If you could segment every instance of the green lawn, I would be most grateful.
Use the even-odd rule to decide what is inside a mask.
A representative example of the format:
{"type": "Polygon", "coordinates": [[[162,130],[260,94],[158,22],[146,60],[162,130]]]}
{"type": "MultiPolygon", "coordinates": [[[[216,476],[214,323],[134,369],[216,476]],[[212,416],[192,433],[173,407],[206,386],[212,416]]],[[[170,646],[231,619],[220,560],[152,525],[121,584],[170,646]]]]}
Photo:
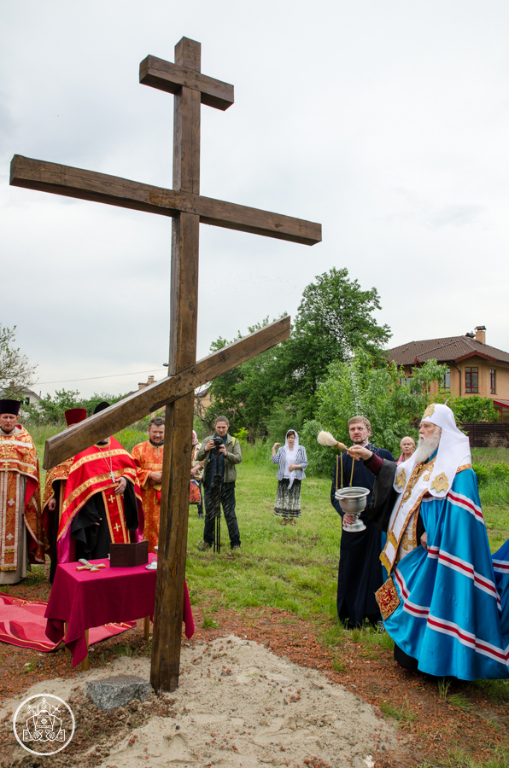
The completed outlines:
{"type": "Polygon", "coordinates": [[[340,542],[340,520],[329,501],[330,482],[325,479],[309,478],[302,483],[302,515],[295,527],[282,525],[272,512],[277,487],[276,468],[273,464],[258,465],[245,462],[239,467],[236,491],[238,519],[242,543],[242,555],[229,559],[229,542],[226,524],[223,518],[221,534],[223,546],[220,556],[210,551],[202,553],[196,549],[203,536],[203,520],[198,520],[195,506],[190,508],[187,572],[192,589],[193,602],[199,602],[214,590],[216,603],[240,609],[255,606],[268,606],[287,610],[302,617],[323,614],[335,615],[335,584],[340,542]]]}

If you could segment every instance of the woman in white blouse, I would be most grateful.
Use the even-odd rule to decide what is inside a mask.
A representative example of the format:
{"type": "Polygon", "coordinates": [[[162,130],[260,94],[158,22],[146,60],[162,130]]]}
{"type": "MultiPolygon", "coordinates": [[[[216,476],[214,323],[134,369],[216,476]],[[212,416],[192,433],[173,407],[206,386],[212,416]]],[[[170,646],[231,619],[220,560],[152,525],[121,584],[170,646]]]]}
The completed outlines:
{"type": "Polygon", "coordinates": [[[299,445],[299,436],[295,430],[290,430],[286,433],[285,444],[282,448],[280,443],[275,443],[272,448],[272,462],[279,465],[277,474],[278,486],[274,510],[274,514],[282,518],[281,524],[286,525],[289,519],[291,525],[295,525],[295,519],[301,517],[301,505],[300,500],[301,482],[305,477],[304,471],[308,463],[305,448],[299,445]]]}

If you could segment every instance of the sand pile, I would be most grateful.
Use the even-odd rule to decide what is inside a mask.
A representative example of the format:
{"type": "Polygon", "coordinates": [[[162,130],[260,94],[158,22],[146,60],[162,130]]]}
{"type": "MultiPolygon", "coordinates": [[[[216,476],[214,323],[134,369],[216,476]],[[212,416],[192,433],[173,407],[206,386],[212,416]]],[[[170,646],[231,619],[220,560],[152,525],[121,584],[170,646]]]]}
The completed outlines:
{"type": "Polygon", "coordinates": [[[8,726],[9,712],[15,711],[22,699],[6,702],[0,711],[4,734],[0,746],[2,754],[1,766],[21,766],[44,765],[90,768],[186,767],[225,766],[252,768],[265,765],[316,768],[366,768],[373,765],[370,755],[383,744],[392,747],[396,744],[394,729],[376,715],[372,707],[340,686],[329,683],[324,675],[278,657],[259,644],[232,635],[209,643],[186,644],[183,648],[179,689],[175,693],[152,697],[145,702],[134,702],[107,715],[99,711],[84,694],[85,681],[119,674],[134,674],[149,680],[149,661],[124,657],[99,670],[92,669],[87,673],[78,672],[73,679],[47,681],[32,687],[25,696],[44,692],[59,696],[71,705],[77,721],[76,733],[69,747],[59,754],[34,762],[34,757],[18,746],[8,726]]]}

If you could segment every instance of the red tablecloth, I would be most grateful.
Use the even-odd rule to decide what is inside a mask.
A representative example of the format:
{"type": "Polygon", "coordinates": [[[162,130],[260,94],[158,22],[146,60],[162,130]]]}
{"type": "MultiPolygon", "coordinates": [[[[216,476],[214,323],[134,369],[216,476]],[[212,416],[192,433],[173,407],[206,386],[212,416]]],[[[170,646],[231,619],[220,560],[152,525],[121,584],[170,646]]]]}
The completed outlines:
{"type": "MultiPolygon", "coordinates": [[[[85,635],[86,629],[110,623],[131,621],[148,616],[153,617],[157,571],[147,570],[145,565],[131,568],[110,568],[109,559],[89,561],[93,563],[104,563],[106,567],[98,572],[78,571],[76,562],[58,565],[45,615],[47,619],[46,634],[53,642],[58,643],[65,635],[65,623],[69,623],[65,642],[72,654],[74,667],[85,659],[88,654],[85,635]]],[[[194,632],[194,625],[188,591],[186,583],[184,597],[184,620],[186,637],[190,638],[194,632]]],[[[155,559],[153,555],[149,555],[149,560],[155,559]]]]}

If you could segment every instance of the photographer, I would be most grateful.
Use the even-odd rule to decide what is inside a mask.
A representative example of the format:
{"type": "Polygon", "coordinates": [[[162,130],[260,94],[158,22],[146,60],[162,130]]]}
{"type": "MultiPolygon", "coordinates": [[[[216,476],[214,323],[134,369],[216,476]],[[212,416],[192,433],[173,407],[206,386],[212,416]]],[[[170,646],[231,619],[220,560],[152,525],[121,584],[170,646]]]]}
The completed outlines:
{"type": "Polygon", "coordinates": [[[231,551],[240,551],[240,536],[235,509],[236,504],[235,495],[236,467],[242,460],[241,449],[238,441],[228,434],[229,421],[225,416],[219,416],[216,420],[215,427],[216,433],[212,436],[205,438],[195,457],[199,461],[203,461],[204,471],[205,523],[203,541],[197,546],[201,552],[212,548],[215,542],[215,519],[220,516],[220,510],[222,506],[229,533],[231,551]]]}

